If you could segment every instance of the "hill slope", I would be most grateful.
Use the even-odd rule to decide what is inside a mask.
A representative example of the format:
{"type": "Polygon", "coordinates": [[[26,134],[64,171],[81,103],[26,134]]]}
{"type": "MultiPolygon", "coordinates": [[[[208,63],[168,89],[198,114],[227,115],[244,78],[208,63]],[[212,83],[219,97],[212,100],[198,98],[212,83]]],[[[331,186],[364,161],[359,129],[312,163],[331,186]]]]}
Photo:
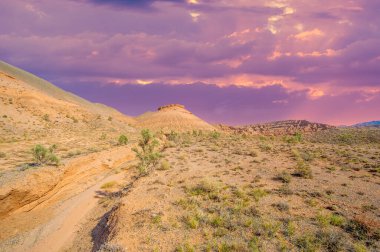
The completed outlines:
{"type": "Polygon", "coordinates": [[[215,130],[215,128],[190,112],[191,111],[186,110],[184,106],[177,104],[172,104],[165,106],[161,107],[155,112],[148,112],[136,117],[137,123],[136,125],[141,128],[147,128],[155,131],[162,130],[165,132],[173,131],[177,131],[182,132],[194,130],[215,130]]]}
{"type": "Polygon", "coordinates": [[[127,125],[134,123],[134,119],[124,115],[112,108],[100,104],[92,103],[80,97],[65,91],[42,79],[32,74],[0,61],[0,103],[1,107],[0,122],[0,129],[1,141],[7,141],[17,139],[21,136],[27,135],[36,137],[40,134],[45,134],[54,131],[59,133],[65,130],[76,132],[98,129],[102,129],[127,130],[132,128],[127,125]]]}

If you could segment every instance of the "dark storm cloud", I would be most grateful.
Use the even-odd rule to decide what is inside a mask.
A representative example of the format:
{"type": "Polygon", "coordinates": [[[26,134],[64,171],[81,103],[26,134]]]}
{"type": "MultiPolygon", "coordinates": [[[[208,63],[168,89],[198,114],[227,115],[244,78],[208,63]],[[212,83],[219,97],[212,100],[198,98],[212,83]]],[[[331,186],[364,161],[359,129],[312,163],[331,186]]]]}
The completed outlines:
{"type": "Polygon", "coordinates": [[[186,3],[186,1],[184,0],[86,0],[89,2],[96,4],[102,5],[106,5],[118,7],[124,7],[143,8],[150,8],[154,3],[159,2],[163,2],[182,3],[186,3]]]}

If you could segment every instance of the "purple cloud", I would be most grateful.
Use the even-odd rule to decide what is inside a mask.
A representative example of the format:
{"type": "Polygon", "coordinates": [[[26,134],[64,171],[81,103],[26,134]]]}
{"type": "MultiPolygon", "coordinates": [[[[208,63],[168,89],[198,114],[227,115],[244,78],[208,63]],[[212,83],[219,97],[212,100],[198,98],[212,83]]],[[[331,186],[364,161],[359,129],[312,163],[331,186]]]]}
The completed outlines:
{"type": "Polygon", "coordinates": [[[192,112],[211,123],[225,123],[235,125],[239,125],[289,119],[304,119],[340,125],[345,124],[352,124],[360,121],[375,120],[380,102],[380,92],[369,94],[365,94],[358,92],[353,92],[337,96],[325,96],[321,99],[309,100],[308,90],[294,91],[290,92],[281,85],[276,85],[259,88],[230,86],[226,87],[199,83],[178,85],[156,84],[146,85],[126,84],[121,86],[98,84],[90,83],[75,84],[61,83],[64,88],[80,95],[92,101],[108,104],[129,115],[137,116],[147,111],[154,111],[160,106],[169,103],[182,103],[192,112]]]}
{"type": "Polygon", "coordinates": [[[126,7],[131,8],[129,7],[136,8],[148,8],[150,9],[153,4],[157,2],[163,2],[182,3],[186,3],[186,1],[184,0],[87,0],[87,1],[95,4],[106,5],[117,7],[126,7]]]}
{"type": "MultiPolygon", "coordinates": [[[[231,85],[259,87],[280,83],[287,93],[304,93],[305,103],[315,104],[323,99],[339,101],[339,97],[351,97],[355,93],[359,97],[380,91],[380,15],[380,3],[370,0],[347,1],[343,0],[314,0],[306,2],[301,0],[267,1],[227,1],[205,0],[192,1],[178,0],[153,0],[133,1],[111,0],[107,1],[95,0],[72,1],[44,0],[37,1],[15,0],[0,1],[0,59],[30,71],[55,83],[71,83],[80,86],[84,83],[102,83],[112,89],[112,85],[123,83],[168,83],[172,84],[195,83],[213,83],[220,86],[231,85]],[[311,92],[318,95],[310,96],[311,92]]],[[[285,107],[291,104],[276,103],[285,107]]],[[[277,117],[283,116],[280,109],[277,117]]],[[[182,84],[177,87],[185,89],[182,84]]],[[[244,119],[233,119],[237,122],[244,119]]],[[[260,118],[268,118],[262,114],[260,118]]]]}

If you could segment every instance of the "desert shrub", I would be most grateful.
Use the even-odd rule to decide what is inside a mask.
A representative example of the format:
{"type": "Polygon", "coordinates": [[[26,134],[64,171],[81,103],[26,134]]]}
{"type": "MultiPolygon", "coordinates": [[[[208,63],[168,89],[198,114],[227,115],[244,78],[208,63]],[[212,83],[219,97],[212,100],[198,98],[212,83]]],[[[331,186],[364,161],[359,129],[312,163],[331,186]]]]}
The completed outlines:
{"type": "Polygon", "coordinates": [[[210,137],[213,139],[219,139],[221,135],[220,132],[216,131],[214,131],[210,133],[210,137]]]}
{"type": "Polygon", "coordinates": [[[290,189],[288,184],[283,184],[279,189],[278,187],[278,191],[277,189],[278,194],[283,195],[292,195],[293,193],[294,192],[290,189]]]}
{"type": "Polygon", "coordinates": [[[214,216],[211,220],[210,222],[211,226],[215,227],[213,228],[222,227],[224,223],[224,219],[220,216],[214,216]]]}
{"type": "Polygon", "coordinates": [[[59,163],[59,159],[54,153],[56,147],[57,146],[53,145],[48,148],[45,148],[45,147],[39,144],[35,146],[34,146],[32,150],[32,152],[35,162],[40,165],[45,164],[49,164],[58,165],[59,163]]]}
{"type": "Polygon", "coordinates": [[[172,131],[168,134],[166,134],[167,139],[170,141],[177,143],[179,139],[179,134],[177,132],[173,131],[172,131]]]}
{"type": "Polygon", "coordinates": [[[200,220],[198,216],[196,215],[188,215],[190,216],[186,216],[184,220],[187,226],[191,229],[196,229],[198,228],[200,224],[200,220]]]}
{"type": "Polygon", "coordinates": [[[306,151],[302,151],[298,154],[300,154],[300,158],[304,159],[303,160],[308,162],[313,160],[314,158],[312,154],[310,152],[306,151]]]}
{"type": "Polygon", "coordinates": [[[289,211],[289,206],[288,204],[283,202],[279,202],[279,203],[272,204],[272,206],[276,208],[280,211],[284,212],[289,211]]]}
{"type": "Polygon", "coordinates": [[[106,140],[107,138],[107,134],[106,133],[102,133],[100,137],[100,140],[106,140]]]}
{"type": "Polygon", "coordinates": [[[201,182],[191,188],[190,188],[186,191],[191,195],[211,195],[216,193],[220,190],[219,189],[215,184],[205,181],[201,181],[201,182]]]}
{"type": "Polygon", "coordinates": [[[318,247],[318,242],[315,236],[311,234],[306,234],[297,238],[295,243],[296,245],[300,250],[300,251],[311,252],[317,251],[318,247]]]}
{"type": "Polygon", "coordinates": [[[285,142],[290,143],[297,143],[302,142],[303,138],[302,133],[298,132],[297,131],[294,135],[288,136],[284,136],[283,139],[285,142]]]}
{"type": "Polygon", "coordinates": [[[254,220],[252,226],[253,224],[254,234],[256,235],[268,238],[273,238],[277,233],[280,229],[281,225],[282,224],[274,220],[270,220],[259,218],[258,218],[254,220]]]}
{"type": "Polygon", "coordinates": [[[326,231],[322,230],[317,232],[316,235],[318,242],[326,251],[333,252],[343,251],[344,245],[345,245],[345,241],[343,236],[341,232],[335,231],[326,231]]]}
{"type": "Polygon", "coordinates": [[[202,136],[203,134],[202,130],[194,130],[193,129],[192,134],[194,137],[198,136],[202,136]]]}
{"type": "Polygon", "coordinates": [[[160,224],[162,221],[162,215],[158,214],[156,214],[152,216],[151,220],[153,224],[160,224]]]}
{"type": "Polygon", "coordinates": [[[379,240],[380,238],[380,233],[379,224],[372,220],[369,220],[357,217],[357,218],[349,220],[346,224],[344,228],[346,232],[350,233],[354,238],[359,240],[368,242],[372,240],[379,240]]]}
{"type": "Polygon", "coordinates": [[[128,139],[127,136],[123,135],[120,135],[118,139],[119,146],[120,145],[126,145],[128,143],[128,139]]]}
{"type": "Polygon", "coordinates": [[[0,152],[0,158],[5,158],[6,156],[7,155],[3,152],[0,152]]]}
{"type": "Polygon", "coordinates": [[[115,181],[112,181],[104,183],[101,187],[101,189],[109,189],[114,187],[117,186],[117,182],[115,181]]]}
{"type": "Polygon", "coordinates": [[[291,181],[291,175],[285,171],[282,172],[275,177],[275,179],[280,181],[284,183],[290,183],[291,181]]]}
{"type": "Polygon", "coordinates": [[[170,164],[167,160],[163,160],[161,163],[160,168],[159,166],[159,170],[169,170],[170,168],[170,164]]]}
{"type": "Polygon", "coordinates": [[[268,193],[264,190],[259,188],[255,189],[254,189],[248,194],[253,197],[256,202],[257,202],[262,198],[266,196],[267,196],[268,193]]]}
{"type": "Polygon", "coordinates": [[[259,147],[261,151],[265,152],[270,151],[272,150],[272,146],[266,143],[260,143],[258,147],[259,147]]]}
{"type": "Polygon", "coordinates": [[[346,221],[344,217],[340,215],[334,214],[333,213],[330,217],[330,223],[331,225],[340,227],[344,226],[344,225],[346,221]]]}
{"type": "Polygon", "coordinates": [[[353,142],[354,137],[355,136],[349,133],[342,133],[337,136],[338,141],[343,143],[350,144],[353,142]]]}
{"type": "Polygon", "coordinates": [[[185,244],[177,246],[177,249],[176,247],[175,252],[195,252],[195,248],[191,245],[188,243],[185,244]]]}
{"type": "Polygon", "coordinates": [[[43,117],[42,117],[44,121],[50,121],[49,115],[48,114],[44,114],[43,117]]]}
{"type": "Polygon", "coordinates": [[[364,244],[360,243],[357,243],[353,244],[353,246],[352,251],[355,252],[366,252],[368,251],[366,246],[364,244]]]}
{"type": "Polygon", "coordinates": [[[57,166],[58,165],[59,165],[60,160],[55,154],[51,153],[49,156],[49,163],[57,166]]]}
{"type": "Polygon", "coordinates": [[[156,150],[159,144],[157,140],[153,135],[148,129],[145,129],[141,131],[141,139],[139,140],[138,147],[140,148],[134,148],[132,149],[135,153],[140,162],[139,161],[138,168],[138,169],[141,175],[147,174],[148,173],[150,168],[154,167],[158,162],[161,156],[161,153],[156,150]]]}
{"type": "Polygon", "coordinates": [[[106,243],[101,246],[97,252],[125,252],[126,250],[121,246],[116,244],[112,244],[106,243]]]}
{"type": "Polygon", "coordinates": [[[242,248],[239,248],[239,245],[231,243],[229,243],[225,241],[223,242],[219,244],[218,243],[215,249],[217,249],[214,251],[222,252],[226,252],[239,251],[243,251],[242,248]]]}
{"type": "Polygon", "coordinates": [[[65,157],[69,158],[80,155],[83,153],[79,150],[74,150],[76,151],[69,151],[66,155],[65,157]]]}
{"type": "Polygon", "coordinates": [[[259,240],[255,235],[249,242],[248,246],[250,250],[248,251],[254,252],[258,252],[260,251],[259,244],[259,240]]]}
{"type": "Polygon", "coordinates": [[[296,225],[294,224],[295,223],[289,220],[286,220],[284,223],[284,235],[286,235],[288,237],[292,237],[295,233],[296,229],[296,225]]]}
{"type": "Polygon", "coordinates": [[[316,220],[321,227],[327,227],[330,223],[330,216],[326,214],[318,213],[315,219],[316,219],[316,220]]]}
{"type": "Polygon", "coordinates": [[[303,136],[301,132],[296,132],[294,135],[294,139],[299,142],[301,142],[303,138],[303,136]]]}
{"type": "Polygon", "coordinates": [[[302,161],[298,161],[297,164],[296,168],[293,174],[295,176],[301,177],[304,178],[308,178],[308,179],[312,178],[312,172],[310,166],[302,161]]]}
{"type": "Polygon", "coordinates": [[[108,121],[112,121],[113,119],[110,115],[108,118],[108,121]]]}

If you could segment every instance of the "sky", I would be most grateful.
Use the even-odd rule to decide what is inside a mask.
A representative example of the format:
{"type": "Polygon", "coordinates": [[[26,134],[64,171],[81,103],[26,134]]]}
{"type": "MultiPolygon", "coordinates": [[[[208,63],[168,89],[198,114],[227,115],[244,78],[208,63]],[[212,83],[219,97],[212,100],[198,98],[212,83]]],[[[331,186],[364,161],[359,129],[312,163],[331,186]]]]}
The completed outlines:
{"type": "Polygon", "coordinates": [[[181,103],[194,113],[209,122],[238,125],[290,119],[304,119],[336,125],[348,125],[360,122],[380,119],[380,14],[380,1],[374,0],[209,0],[1,0],[0,5],[0,59],[44,78],[58,86],[92,101],[107,104],[126,114],[134,116],[170,103],[181,103]]]}

